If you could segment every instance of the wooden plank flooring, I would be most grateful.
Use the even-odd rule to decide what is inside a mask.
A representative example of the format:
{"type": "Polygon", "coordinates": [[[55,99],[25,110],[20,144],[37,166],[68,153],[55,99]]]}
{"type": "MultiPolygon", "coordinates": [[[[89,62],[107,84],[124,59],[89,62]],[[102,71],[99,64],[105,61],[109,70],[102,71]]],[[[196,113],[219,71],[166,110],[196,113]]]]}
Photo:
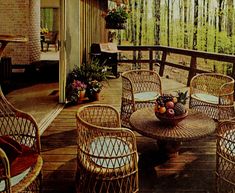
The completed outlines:
{"type": "MultiPolygon", "coordinates": [[[[141,136],[141,135],[136,132],[139,157],[139,179],[140,193],[214,193],[215,180],[214,170],[215,172],[215,139],[213,135],[206,138],[189,142],[182,143],[179,154],[178,156],[168,159],[158,152],[157,144],[155,140],[141,136]]],[[[76,146],[76,124],[75,115],[76,111],[81,105],[66,107],[54,120],[41,137],[42,149],[42,153],[44,161],[43,170],[43,192],[48,193],[75,193],[76,155],[77,151],[76,146]]],[[[117,79],[110,79],[109,82],[101,93],[101,100],[93,103],[104,103],[113,105],[120,111],[121,83],[121,78],[117,79]]],[[[163,82],[163,89],[172,92],[181,89],[188,89],[183,85],[164,79],[163,82]]]]}

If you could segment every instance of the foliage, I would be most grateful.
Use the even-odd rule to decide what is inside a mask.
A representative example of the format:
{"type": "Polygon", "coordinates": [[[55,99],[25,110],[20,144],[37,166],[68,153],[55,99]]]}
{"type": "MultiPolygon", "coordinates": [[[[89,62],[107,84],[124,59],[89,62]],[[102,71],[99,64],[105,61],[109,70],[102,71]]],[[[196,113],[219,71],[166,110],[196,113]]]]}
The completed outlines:
{"type": "Polygon", "coordinates": [[[183,92],[179,90],[178,89],[177,94],[176,98],[177,96],[177,100],[180,104],[181,103],[185,105],[188,98],[187,93],[188,95],[188,91],[183,92]]]}
{"type": "Polygon", "coordinates": [[[86,89],[86,91],[92,90],[101,90],[103,85],[99,82],[106,80],[107,80],[107,73],[103,65],[101,65],[98,59],[94,59],[96,60],[91,60],[90,62],[84,63],[81,67],[75,66],[73,70],[69,73],[67,77],[66,92],[66,97],[70,102],[74,103],[77,101],[78,95],[78,91],[81,90],[86,89]]]}
{"type": "Polygon", "coordinates": [[[40,29],[40,33],[43,34],[47,34],[49,32],[48,28],[43,27],[43,28],[40,29]]]}
{"type": "Polygon", "coordinates": [[[119,6],[115,9],[114,7],[112,10],[109,10],[105,13],[104,14],[106,22],[111,23],[123,23],[127,21],[129,15],[128,10],[125,6],[119,6]]]}
{"type": "Polygon", "coordinates": [[[104,85],[100,82],[96,80],[93,80],[89,82],[88,85],[88,89],[93,90],[90,92],[96,92],[96,93],[100,92],[103,86],[104,85]]]}
{"type": "Polygon", "coordinates": [[[102,90],[103,86],[104,85],[100,82],[96,80],[93,80],[89,82],[87,88],[86,93],[89,99],[93,100],[94,98],[94,96],[97,92],[98,93],[102,90]]]}

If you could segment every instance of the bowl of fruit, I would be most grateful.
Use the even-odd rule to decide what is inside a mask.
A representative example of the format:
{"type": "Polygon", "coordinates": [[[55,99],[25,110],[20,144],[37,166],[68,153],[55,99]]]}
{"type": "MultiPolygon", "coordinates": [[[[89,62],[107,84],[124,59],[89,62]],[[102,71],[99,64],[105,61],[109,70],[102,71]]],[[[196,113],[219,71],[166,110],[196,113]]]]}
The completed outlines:
{"type": "Polygon", "coordinates": [[[185,106],[187,98],[187,90],[186,92],[182,92],[178,91],[178,95],[176,96],[174,96],[170,94],[164,94],[160,96],[156,99],[155,112],[156,117],[162,122],[166,124],[176,125],[177,124],[184,119],[188,115],[188,111],[185,106]]]}

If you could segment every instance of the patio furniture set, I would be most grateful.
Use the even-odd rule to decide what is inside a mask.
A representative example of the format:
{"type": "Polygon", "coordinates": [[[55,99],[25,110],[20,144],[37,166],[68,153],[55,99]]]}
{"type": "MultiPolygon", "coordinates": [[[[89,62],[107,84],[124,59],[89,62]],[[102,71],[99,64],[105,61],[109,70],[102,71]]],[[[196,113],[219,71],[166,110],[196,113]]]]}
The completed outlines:
{"type": "MultiPolygon", "coordinates": [[[[217,141],[216,154],[216,187],[217,193],[227,192],[235,192],[235,125],[233,103],[234,80],[227,76],[213,73],[201,74],[197,75],[192,79],[190,88],[188,116],[179,123],[174,125],[162,124],[160,120],[154,115],[154,107],[157,96],[162,95],[162,86],[160,77],[156,72],[147,70],[131,70],[122,74],[122,101],[120,114],[115,108],[109,105],[101,104],[85,105],[79,108],[76,114],[77,126],[77,177],[76,181],[77,187],[77,192],[92,193],[98,192],[113,193],[120,192],[127,193],[139,191],[138,174],[138,156],[135,133],[132,130],[136,131],[145,136],[164,142],[177,142],[198,139],[206,136],[215,132],[217,141]]],[[[40,141],[38,128],[34,120],[31,116],[16,109],[6,100],[2,92],[0,92],[0,111],[1,139],[11,141],[10,146],[14,146],[13,150],[17,149],[23,151],[13,159],[5,147],[10,143],[5,143],[0,149],[0,164],[1,170],[0,181],[0,191],[6,192],[28,190],[35,192],[41,191],[41,177],[42,159],[40,155],[40,141]],[[32,161],[26,166],[18,166],[20,159],[25,156],[30,156],[32,161]],[[18,175],[14,171],[14,165],[18,170],[18,175]]]]}

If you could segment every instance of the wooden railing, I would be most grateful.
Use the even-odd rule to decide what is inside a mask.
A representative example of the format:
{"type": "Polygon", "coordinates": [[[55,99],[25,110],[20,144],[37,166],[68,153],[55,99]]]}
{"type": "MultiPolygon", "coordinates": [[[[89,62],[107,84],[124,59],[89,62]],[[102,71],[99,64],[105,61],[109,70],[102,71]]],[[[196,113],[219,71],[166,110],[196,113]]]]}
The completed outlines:
{"type": "Polygon", "coordinates": [[[118,62],[121,63],[149,63],[149,69],[153,71],[153,65],[157,63],[160,65],[159,73],[160,77],[164,75],[164,72],[165,66],[169,66],[180,69],[188,71],[189,73],[188,72],[187,86],[189,86],[191,78],[197,73],[207,72],[209,71],[198,69],[197,66],[197,60],[198,58],[214,60],[214,61],[227,62],[232,64],[232,71],[231,75],[234,79],[235,77],[235,57],[234,55],[230,55],[214,53],[192,50],[162,46],[118,46],[118,49],[122,51],[133,51],[133,59],[119,59],[118,62]],[[181,64],[177,63],[169,62],[167,60],[167,56],[172,53],[173,54],[177,54],[183,56],[187,56],[191,57],[190,63],[189,66],[185,66],[181,64]],[[148,52],[149,59],[137,59],[136,52],[139,51],[148,52]],[[161,54],[161,59],[154,59],[154,52],[155,52],[160,50],[161,54]]]}

